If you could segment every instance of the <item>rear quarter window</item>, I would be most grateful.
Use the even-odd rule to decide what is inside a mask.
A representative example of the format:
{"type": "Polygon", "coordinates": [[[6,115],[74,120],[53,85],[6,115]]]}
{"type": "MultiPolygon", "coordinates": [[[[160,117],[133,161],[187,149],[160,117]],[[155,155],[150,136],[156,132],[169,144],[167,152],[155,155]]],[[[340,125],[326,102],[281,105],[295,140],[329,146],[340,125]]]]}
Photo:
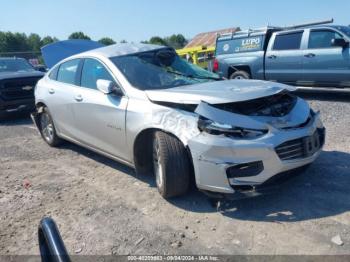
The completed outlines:
{"type": "Polygon", "coordinates": [[[49,74],[49,78],[53,80],[57,80],[57,77],[59,66],[57,66],[53,69],[52,70],[49,74]]]}
{"type": "Polygon", "coordinates": [[[69,84],[75,85],[77,81],[76,80],[77,73],[80,61],[80,59],[75,59],[62,63],[59,67],[57,77],[57,81],[69,84]]]}
{"type": "Polygon", "coordinates": [[[263,49],[264,36],[260,35],[262,36],[257,36],[245,38],[240,38],[223,40],[219,40],[217,41],[216,50],[216,55],[229,54],[246,52],[259,51],[263,49]]]}

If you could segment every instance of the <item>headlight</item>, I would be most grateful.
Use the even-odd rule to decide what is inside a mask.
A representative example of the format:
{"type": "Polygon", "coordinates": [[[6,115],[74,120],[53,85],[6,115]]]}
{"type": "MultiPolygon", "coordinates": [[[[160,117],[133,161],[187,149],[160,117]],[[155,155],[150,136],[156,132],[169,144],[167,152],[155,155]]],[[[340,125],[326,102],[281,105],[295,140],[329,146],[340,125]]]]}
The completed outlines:
{"type": "Polygon", "coordinates": [[[215,122],[211,120],[200,117],[198,121],[198,127],[200,130],[213,135],[223,135],[236,138],[243,138],[248,139],[253,138],[257,138],[267,133],[269,131],[267,130],[259,130],[243,128],[215,122]]]}

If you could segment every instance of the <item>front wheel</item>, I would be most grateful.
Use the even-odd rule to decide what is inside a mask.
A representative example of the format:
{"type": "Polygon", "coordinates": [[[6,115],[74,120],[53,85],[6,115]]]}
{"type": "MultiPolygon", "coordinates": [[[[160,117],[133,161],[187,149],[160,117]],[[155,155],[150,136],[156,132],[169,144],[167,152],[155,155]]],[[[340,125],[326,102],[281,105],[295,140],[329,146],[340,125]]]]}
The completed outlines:
{"type": "Polygon", "coordinates": [[[44,107],[43,111],[39,116],[39,127],[41,135],[45,142],[51,146],[54,147],[58,146],[62,141],[57,135],[55,127],[51,116],[47,108],[48,107],[44,107]]]}
{"type": "Polygon", "coordinates": [[[159,192],[164,198],[168,198],[183,195],[188,191],[190,182],[190,167],[189,158],[185,147],[178,139],[173,136],[158,130],[155,134],[153,142],[153,164],[157,187],[159,192]]]}

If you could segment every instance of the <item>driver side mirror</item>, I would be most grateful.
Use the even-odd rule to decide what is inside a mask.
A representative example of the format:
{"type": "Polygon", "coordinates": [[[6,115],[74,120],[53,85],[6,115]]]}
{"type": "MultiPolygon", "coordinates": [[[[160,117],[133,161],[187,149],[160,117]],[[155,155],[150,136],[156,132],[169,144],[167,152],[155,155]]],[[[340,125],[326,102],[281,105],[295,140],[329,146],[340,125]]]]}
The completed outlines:
{"type": "Polygon", "coordinates": [[[342,38],[338,38],[336,39],[332,39],[332,46],[345,47],[350,43],[346,41],[346,40],[342,38]]]}
{"type": "Polygon", "coordinates": [[[102,79],[98,79],[96,85],[97,83],[97,89],[101,91],[101,92],[105,94],[109,94],[114,93],[122,96],[123,94],[123,93],[119,86],[118,86],[112,81],[102,79]]]}

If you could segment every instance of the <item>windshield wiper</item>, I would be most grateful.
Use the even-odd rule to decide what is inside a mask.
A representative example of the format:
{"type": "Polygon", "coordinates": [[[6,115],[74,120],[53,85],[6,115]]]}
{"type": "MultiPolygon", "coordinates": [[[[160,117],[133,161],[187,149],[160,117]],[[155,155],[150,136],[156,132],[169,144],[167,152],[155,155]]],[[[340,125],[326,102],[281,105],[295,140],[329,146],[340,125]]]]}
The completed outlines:
{"type": "Polygon", "coordinates": [[[215,81],[221,80],[220,78],[207,76],[191,75],[184,74],[180,72],[171,70],[165,70],[166,72],[185,77],[195,79],[202,79],[217,80],[215,81]]]}

